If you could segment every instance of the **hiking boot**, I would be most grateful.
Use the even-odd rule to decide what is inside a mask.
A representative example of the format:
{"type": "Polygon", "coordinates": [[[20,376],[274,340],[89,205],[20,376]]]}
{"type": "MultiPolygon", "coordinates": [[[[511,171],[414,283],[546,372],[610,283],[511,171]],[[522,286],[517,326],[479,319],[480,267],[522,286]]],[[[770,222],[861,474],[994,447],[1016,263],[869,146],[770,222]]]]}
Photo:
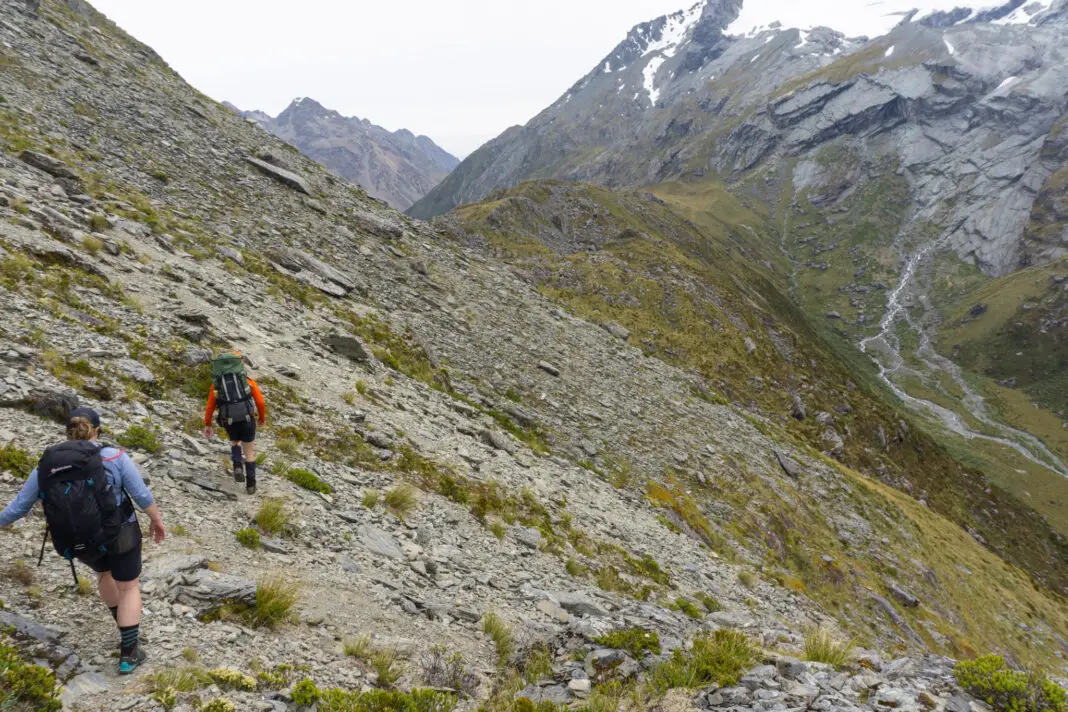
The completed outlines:
{"type": "Polygon", "coordinates": [[[246,488],[246,494],[250,496],[255,495],[257,491],[257,487],[255,483],[249,484],[246,488]]]}
{"type": "Polygon", "coordinates": [[[233,464],[233,477],[235,482],[240,483],[245,482],[245,477],[244,468],[243,464],[233,464]]]}
{"type": "Polygon", "coordinates": [[[129,654],[120,656],[119,671],[119,675],[126,675],[131,673],[142,663],[148,658],[139,642],[129,654]]]}

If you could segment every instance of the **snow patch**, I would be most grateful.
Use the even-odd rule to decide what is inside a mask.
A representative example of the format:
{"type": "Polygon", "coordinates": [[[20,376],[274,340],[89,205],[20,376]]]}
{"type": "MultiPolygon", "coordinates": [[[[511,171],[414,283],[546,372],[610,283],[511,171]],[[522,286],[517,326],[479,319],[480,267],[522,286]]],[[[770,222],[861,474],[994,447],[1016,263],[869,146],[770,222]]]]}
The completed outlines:
{"type": "Polygon", "coordinates": [[[884,54],[884,57],[888,58],[892,56],[895,50],[896,46],[897,45],[893,45],[888,48],[884,54]]]}
{"type": "Polygon", "coordinates": [[[606,61],[602,71],[607,74],[613,73],[612,72],[611,63],[610,60],[606,61]]]}
{"type": "Polygon", "coordinates": [[[702,0],[688,10],[680,11],[667,16],[666,23],[658,40],[651,41],[644,52],[643,56],[658,52],[663,53],[665,57],[669,58],[673,56],[691,28],[701,17],[705,2],[702,0]]]}
{"type": "Polygon", "coordinates": [[[956,50],[953,44],[949,40],[949,39],[944,36],[943,39],[945,45],[948,51],[951,56],[956,55],[956,50]]]}
{"type": "Polygon", "coordinates": [[[809,39],[810,33],[805,30],[800,30],[800,43],[794,46],[795,49],[800,49],[809,44],[809,39]]]}
{"type": "Polygon", "coordinates": [[[666,59],[661,56],[657,56],[651,58],[646,66],[643,70],[644,83],[644,87],[649,96],[654,107],[657,104],[660,92],[655,86],[655,77],[657,72],[666,59]]]}
{"type": "MultiPolygon", "coordinates": [[[[829,27],[849,37],[865,36],[871,39],[884,35],[916,11],[913,21],[941,12],[949,12],[959,8],[972,11],[969,15],[1003,5],[1008,0],[848,0],[808,0],[804,2],[784,2],[780,0],[743,0],[742,8],[737,19],[725,29],[727,35],[755,37],[761,31],[775,29],[774,22],[782,23],[780,29],[796,28],[808,30],[817,27],[829,27]]],[[[1050,9],[1054,0],[1035,0],[1018,9],[1008,16],[995,22],[999,24],[1028,23],[1040,12],[1050,9]]]]}
{"type": "Polygon", "coordinates": [[[1000,92],[1002,90],[1007,88],[1013,84],[1018,81],[1018,77],[1014,76],[1008,76],[994,91],[994,93],[1000,92]]]}
{"type": "Polygon", "coordinates": [[[751,64],[756,62],[760,57],[759,53],[758,55],[754,56],[750,61],[751,64]]]}

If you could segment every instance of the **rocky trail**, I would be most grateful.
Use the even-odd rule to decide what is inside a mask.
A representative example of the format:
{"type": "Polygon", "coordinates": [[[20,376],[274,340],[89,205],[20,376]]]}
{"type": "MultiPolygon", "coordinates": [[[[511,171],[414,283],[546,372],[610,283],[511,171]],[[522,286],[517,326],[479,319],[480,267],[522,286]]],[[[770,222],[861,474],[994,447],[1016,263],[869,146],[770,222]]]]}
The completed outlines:
{"type": "Polygon", "coordinates": [[[955,685],[949,653],[976,646],[1063,671],[1068,627],[1061,600],[924,505],[783,434],[772,417],[705,396],[698,375],[646,355],[620,331],[577,317],[541,294],[523,273],[444,232],[396,213],[188,86],[154,54],[79,1],[46,0],[36,15],[0,4],[0,303],[0,500],[13,497],[38,453],[61,436],[47,405],[74,398],[101,411],[109,437],[128,449],[149,481],[171,533],[161,546],[146,544],[143,630],[151,658],[130,680],[115,675],[115,628],[95,595],[78,593],[63,562],[51,554],[34,569],[43,524],[39,512],[0,533],[0,619],[21,651],[56,672],[68,710],[193,710],[212,697],[220,709],[298,710],[300,678],[347,690],[469,687],[463,708],[527,710],[521,699],[581,707],[619,682],[637,690],[667,662],[690,655],[697,635],[744,634],[748,651],[736,685],[670,686],[642,703],[659,709],[987,710],[955,685]],[[269,426],[258,439],[261,490],[251,499],[227,475],[227,444],[199,439],[210,354],[224,348],[242,352],[267,398],[269,426]],[[279,578],[296,592],[291,614],[263,627],[240,613],[263,603],[260,587],[279,578]],[[849,664],[802,663],[806,633],[816,630],[857,643],[849,664]],[[603,635],[637,628],[661,641],[659,652],[605,647],[603,635]],[[209,677],[168,697],[157,681],[195,666],[209,677]],[[439,645],[462,658],[461,686],[430,664],[439,645]],[[260,510],[270,501],[283,509],[284,526],[266,527],[260,510]],[[261,546],[245,547],[236,533],[254,529],[261,546]],[[397,656],[383,667],[361,645],[397,656]]]}

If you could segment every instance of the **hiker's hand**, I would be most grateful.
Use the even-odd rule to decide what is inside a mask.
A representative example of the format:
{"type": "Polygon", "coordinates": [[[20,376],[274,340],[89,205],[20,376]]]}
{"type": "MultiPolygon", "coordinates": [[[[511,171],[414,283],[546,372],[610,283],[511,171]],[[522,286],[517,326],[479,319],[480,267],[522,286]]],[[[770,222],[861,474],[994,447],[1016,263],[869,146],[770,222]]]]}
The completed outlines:
{"type": "Polygon", "coordinates": [[[152,519],[150,523],[150,534],[156,544],[162,543],[166,537],[166,528],[161,518],[159,519],[152,519]]]}
{"type": "Polygon", "coordinates": [[[215,432],[213,428],[209,426],[209,427],[204,428],[203,433],[206,439],[211,440],[214,436],[215,432]]]}
{"type": "Polygon", "coordinates": [[[266,421],[265,419],[262,419],[258,420],[258,425],[262,427],[262,426],[266,426],[266,421]]]}

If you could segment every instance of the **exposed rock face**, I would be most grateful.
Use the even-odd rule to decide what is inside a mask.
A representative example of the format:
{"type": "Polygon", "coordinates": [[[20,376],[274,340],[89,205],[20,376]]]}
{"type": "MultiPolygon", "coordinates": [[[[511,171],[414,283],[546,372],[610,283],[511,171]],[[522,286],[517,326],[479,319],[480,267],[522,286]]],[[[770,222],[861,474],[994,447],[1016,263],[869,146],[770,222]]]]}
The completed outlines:
{"type": "Polygon", "coordinates": [[[371,195],[381,199],[400,210],[405,210],[443,179],[460,161],[436,145],[429,137],[416,135],[404,129],[393,132],[372,124],[369,120],[343,116],[311,99],[296,99],[285,111],[273,118],[261,111],[240,112],[244,116],[286,141],[345,179],[360,185],[371,195]]]}
{"type": "Polygon", "coordinates": [[[1062,89],[1068,80],[1063,48],[1068,45],[1068,15],[1060,5],[1019,24],[1004,24],[1003,13],[977,13],[901,25],[884,37],[856,41],[829,30],[770,29],[753,36],[728,36],[724,32],[741,5],[733,0],[700,4],[700,19],[687,26],[681,42],[672,36],[672,16],[638,26],[600,65],[527,125],[510,129],[471,155],[445,181],[408,211],[415,217],[429,217],[537,175],[591,181],[610,186],[634,186],[674,178],[694,179],[713,173],[732,181],[775,165],[780,158],[816,155],[827,145],[845,142],[859,148],[858,162],[891,152],[909,180],[916,213],[909,220],[936,225],[945,245],[993,276],[1012,271],[1024,259],[1050,259],[1068,250],[1060,228],[1045,228],[1060,208],[1047,190],[1060,191],[1063,180],[1053,180],[1068,102],[1062,89]],[[1039,249],[1025,249],[1021,240],[1030,221],[1043,238],[1039,249]],[[601,117],[614,116],[610,127],[601,117]]]}

